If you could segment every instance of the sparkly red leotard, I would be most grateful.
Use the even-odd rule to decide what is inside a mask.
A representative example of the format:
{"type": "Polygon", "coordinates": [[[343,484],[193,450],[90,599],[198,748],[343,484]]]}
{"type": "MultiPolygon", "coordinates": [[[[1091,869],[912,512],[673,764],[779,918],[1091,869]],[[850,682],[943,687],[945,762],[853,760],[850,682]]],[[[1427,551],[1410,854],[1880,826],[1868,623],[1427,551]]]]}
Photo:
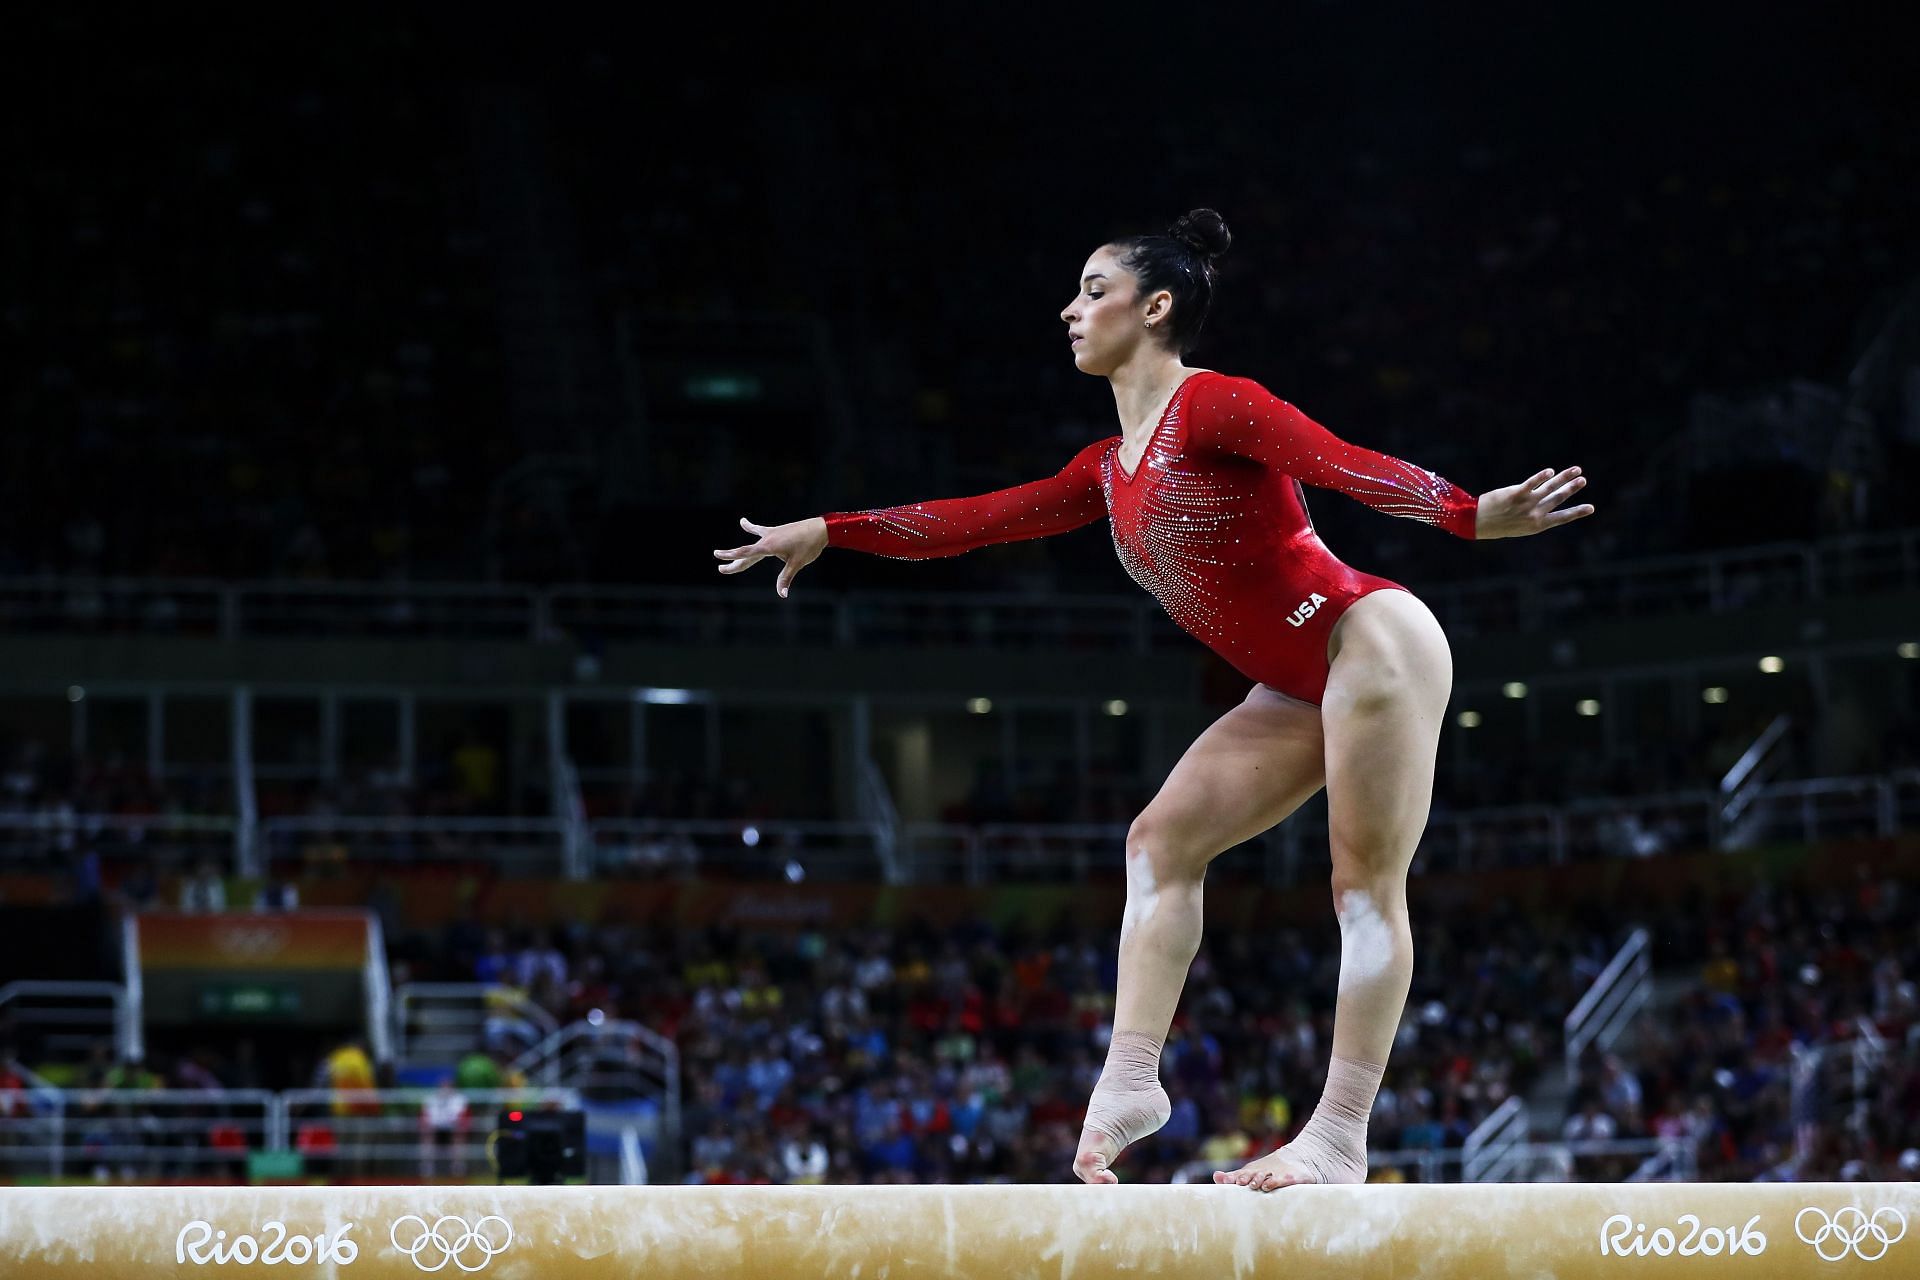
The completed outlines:
{"type": "Polygon", "coordinates": [[[1299,482],[1338,490],[1389,514],[1420,520],[1471,541],[1475,537],[1477,498],[1420,467],[1340,440],[1253,380],[1202,369],[1188,376],[1176,389],[1134,473],[1119,461],[1120,436],[1090,443],[1053,477],[974,497],[825,515],[829,545],[907,560],[952,555],[985,545],[1061,533],[1109,515],[1114,544],[1128,573],[1155,596],[1174,620],[1247,676],[1295,698],[1319,705],[1330,669],[1326,650],[1332,625],[1354,600],[1379,589],[1407,590],[1398,583],[1354,570],[1333,556],[1316,535],[1299,482]]]}

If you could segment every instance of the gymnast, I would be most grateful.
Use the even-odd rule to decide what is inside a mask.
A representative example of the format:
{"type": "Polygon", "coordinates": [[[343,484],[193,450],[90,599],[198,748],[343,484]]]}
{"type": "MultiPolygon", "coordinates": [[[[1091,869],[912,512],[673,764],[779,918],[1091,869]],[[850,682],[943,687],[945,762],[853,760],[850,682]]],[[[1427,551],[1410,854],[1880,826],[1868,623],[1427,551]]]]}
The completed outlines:
{"type": "Polygon", "coordinates": [[[1083,1182],[1112,1184],[1117,1154],[1167,1122],[1171,1104],[1159,1080],[1159,1057],[1202,933],[1202,879],[1212,858],[1278,824],[1324,786],[1329,811],[1332,897],[1342,939],[1330,1065],[1316,1110],[1289,1144],[1213,1180],[1265,1191],[1300,1183],[1364,1182],[1367,1123],[1409,991],[1413,959],[1406,890],[1408,870],[1430,810],[1438,738],[1453,679],[1450,647],[1432,611],[1403,585],[1348,567],[1321,543],[1306,507],[1303,483],[1338,490],[1376,509],[1476,541],[1532,535],[1593,514],[1593,505],[1563,506],[1587,482],[1579,467],[1543,469],[1522,482],[1475,496],[1419,466],[1345,442],[1252,379],[1185,365],[1211,307],[1218,259],[1232,239],[1217,211],[1196,208],[1158,235],[1127,236],[1099,247],[1086,262],[1075,298],[1061,311],[1077,369],[1110,380],[1122,430],[1084,447],[1055,476],[977,496],[820,516],[771,527],[740,520],[756,542],[715,552],[721,573],[738,573],[770,555],[784,562],[775,589],[785,598],[797,572],[831,546],[908,560],[956,554],[986,545],[1063,533],[1107,516],[1120,562],[1178,624],[1255,682],[1243,700],[1199,734],[1128,831],[1113,1033],[1072,1166],[1083,1182]]]}

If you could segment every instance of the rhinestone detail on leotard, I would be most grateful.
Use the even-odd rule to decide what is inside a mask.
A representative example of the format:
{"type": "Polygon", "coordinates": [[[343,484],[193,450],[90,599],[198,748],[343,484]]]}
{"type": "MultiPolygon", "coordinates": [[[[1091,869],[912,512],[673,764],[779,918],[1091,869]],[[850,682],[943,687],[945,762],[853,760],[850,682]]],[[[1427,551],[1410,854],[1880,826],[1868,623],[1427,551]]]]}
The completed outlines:
{"type": "Polygon", "coordinates": [[[1128,575],[1154,595],[1172,619],[1244,673],[1296,698],[1317,702],[1326,680],[1328,631],[1348,604],[1368,592],[1399,584],[1354,570],[1334,557],[1315,532],[1299,484],[1337,489],[1390,515],[1422,521],[1469,541],[1475,537],[1477,499],[1449,481],[1414,464],[1343,441],[1253,380],[1203,370],[1192,373],[1176,388],[1134,471],[1121,465],[1119,436],[1088,444],[1054,476],[987,494],[826,516],[829,544],[905,560],[951,555],[989,544],[1066,532],[1107,515],[1117,556],[1128,575]]]}

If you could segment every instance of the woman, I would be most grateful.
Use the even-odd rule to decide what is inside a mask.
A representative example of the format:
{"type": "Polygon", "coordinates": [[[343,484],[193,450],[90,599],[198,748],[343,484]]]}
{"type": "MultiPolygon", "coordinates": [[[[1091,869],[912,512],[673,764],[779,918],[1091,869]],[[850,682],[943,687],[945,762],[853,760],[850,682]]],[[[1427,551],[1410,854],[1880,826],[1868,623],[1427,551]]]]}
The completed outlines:
{"type": "Polygon", "coordinates": [[[980,496],[837,514],[767,528],[742,519],[756,543],[717,552],[720,573],[737,573],[770,554],[785,562],[776,587],[784,598],[796,573],[830,545],[903,559],[950,555],[988,544],[1060,533],[1107,515],[1120,561],[1177,622],[1256,682],[1245,699],[1199,735],[1129,831],[1113,1037],[1089,1104],[1074,1170],[1086,1182],[1115,1183],[1111,1165],[1122,1148],[1164,1125],[1171,1108],[1157,1077],[1160,1053],[1202,931],[1202,880],[1209,860],[1283,820],[1324,785],[1328,791],[1333,901],[1343,939],[1330,1067],[1318,1108],[1289,1145],[1214,1180],[1266,1190],[1297,1183],[1364,1181],[1366,1124],[1409,989],[1413,961],[1405,882],[1430,806],[1437,743],[1452,679],[1450,648],[1432,612],[1402,585],[1348,568],[1316,537],[1301,482],[1337,489],[1389,514],[1420,520],[1472,541],[1528,535],[1592,514],[1593,506],[1560,507],[1586,483],[1578,468],[1543,470],[1522,483],[1475,496],[1414,465],[1345,443],[1252,380],[1183,364],[1207,316],[1228,231],[1218,212],[1200,208],[1177,220],[1163,236],[1132,236],[1099,247],[1086,262],[1078,294],[1062,312],[1077,368],[1111,381],[1122,433],[1087,445],[1056,476],[980,496]]]}

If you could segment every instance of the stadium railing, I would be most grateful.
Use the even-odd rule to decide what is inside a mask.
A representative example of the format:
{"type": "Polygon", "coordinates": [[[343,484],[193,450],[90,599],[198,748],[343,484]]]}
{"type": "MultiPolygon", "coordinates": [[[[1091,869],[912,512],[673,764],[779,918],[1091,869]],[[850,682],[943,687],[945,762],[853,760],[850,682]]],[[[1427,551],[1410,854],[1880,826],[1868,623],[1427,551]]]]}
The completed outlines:
{"type": "Polygon", "coordinates": [[[306,1174],[395,1181],[490,1176],[488,1145],[500,1109],[572,1109],[582,1105],[579,1089],[544,1087],[485,1090],[294,1090],[70,1089],[35,1087],[0,1091],[0,1175],[16,1181],[35,1178],[123,1181],[248,1179],[250,1157],[289,1152],[302,1156],[306,1174]]]}
{"type": "Polygon", "coordinates": [[[248,1153],[286,1147],[285,1110],[276,1095],[261,1090],[73,1089],[39,1088],[0,1091],[0,1171],[16,1179],[25,1173],[62,1177],[200,1179],[221,1174],[244,1180],[248,1153]]]}
{"type": "MultiPolygon", "coordinates": [[[[1722,797],[1714,790],[1434,813],[1422,841],[1416,871],[1472,871],[1723,847],[1722,797]]],[[[588,876],[647,878],[715,875],[764,880],[889,881],[889,833],[876,823],[737,820],[616,819],[588,823],[588,876]]],[[[564,822],[554,819],[317,817],[268,819],[262,826],[270,870],[284,874],[307,862],[373,861],[406,865],[488,864],[507,874],[570,875],[564,822]]],[[[894,858],[903,877],[914,882],[983,884],[1009,880],[1078,880],[1118,872],[1128,824],[901,823],[894,858]]],[[[1920,769],[1885,774],[1775,782],[1756,792],[1744,816],[1760,841],[1809,841],[1848,836],[1882,836],[1920,828],[1920,769]]],[[[68,857],[89,851],[125,862],[171,846],[120,837],[133,830],[217,832],[232,819],[166,817],[101,820],[96,814],[0,814],[0,866],[22,870],[61,868],[68,857]]],[[[1323,806],[1314,803],[1247,845],[1262,855],[1258,875],[1271,885],[1294,885],[1327,837],[1323,806]]],[[[234,841],[205,852],[234,855],[234,841]]]]}
{"type": "MultiPolygon", "coordinates": [[[[543,589],[485,584],[344,582],[231,582],[179,579],[89,579],[0,577],[0,624],[9,634],[111,631],[220,636],[428,637],[536,641],[589,634],[601,639],[704,646],[734,644],[897,646],[961,644],[1005,649],[1066,648],[1144,653],[1191,644],[1148,597],[1127,595],[1040,596],[1005,593],[817,591],[770,608],[766,597],[729,587],[689,588],[570,585],[543,589]]],[[[1920,528],[1802,543],[1783,543],[1429,584],[1420,590],[1442,621],[1462,635],[1586,623],[1594,617],[1629,618],[1718,613],[1920,586],[1920,528]]]]}

